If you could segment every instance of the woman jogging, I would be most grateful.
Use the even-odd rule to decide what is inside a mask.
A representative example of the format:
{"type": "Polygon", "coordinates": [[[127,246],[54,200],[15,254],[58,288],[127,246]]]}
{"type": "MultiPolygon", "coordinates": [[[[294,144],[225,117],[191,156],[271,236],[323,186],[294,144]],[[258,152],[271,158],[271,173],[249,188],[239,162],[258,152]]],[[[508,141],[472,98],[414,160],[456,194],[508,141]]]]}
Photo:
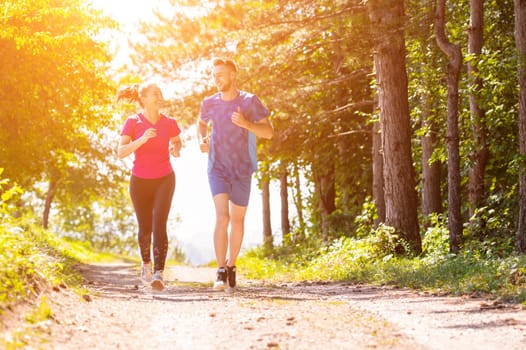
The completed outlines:
{"type": "Polygon", "coordinates": [[[175,175],[170,162],[170,154],[175,157],[179,157],[179,152],[181,148],[180,129],[175,119],[166,116],[159,111],[165,101],[160,88],[154,83],[144,83],[146,84],[125,86],[117,91],[117,101],[126,100],[139,103],[141,111],[127,118],[122,129],[120,141],[118,148],[118,158],[125,158],[134,152],[134,160],[129,188],[138,224],[138,240],[142,262],[141,280],[145,283],[149,283],[154,290],[164,290],[163,273],[168,250],[167,221],[175,188],[175,175]],[[153,277],[151,258],[152,234],[153,232],[153,277]]]}

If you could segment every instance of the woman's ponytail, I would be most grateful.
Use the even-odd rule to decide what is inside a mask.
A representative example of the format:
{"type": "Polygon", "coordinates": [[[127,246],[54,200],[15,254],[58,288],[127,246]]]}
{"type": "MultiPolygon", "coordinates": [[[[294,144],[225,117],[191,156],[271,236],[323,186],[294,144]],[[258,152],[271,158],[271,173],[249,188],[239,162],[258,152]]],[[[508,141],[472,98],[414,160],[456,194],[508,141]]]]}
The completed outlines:
{"type": "Polygon", "coordinates": [[[117,102],[124,100],[131,102],[139,102],[140,104],[139,93],[139,84],[132,84],[130,85],[126,85],[118,89],[116,98],[117,102]]]}

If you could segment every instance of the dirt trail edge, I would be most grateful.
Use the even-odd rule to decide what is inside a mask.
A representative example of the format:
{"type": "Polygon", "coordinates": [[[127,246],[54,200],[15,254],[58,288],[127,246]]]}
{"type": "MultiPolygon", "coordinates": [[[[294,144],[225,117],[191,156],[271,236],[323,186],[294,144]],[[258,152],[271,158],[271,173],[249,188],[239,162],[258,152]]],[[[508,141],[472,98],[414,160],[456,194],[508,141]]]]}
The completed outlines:
{"type": "Polygon", "coordinates": [[[510,305],[471,298],[441,297],[417,293],[406,290],[355,285],[346,283],[288,284],[273,286],[240,278],[238,290],[233,294],[213,291],[210,286],[215,274],[215,269],[198,267],[170,267],[165,273],[167,288],[162,292],[154,292],[140,284],[137,267],[128,264],[81,265],[81,272],[85,276],[90,293],[81,297],[67,290],[59,289],[50,292],[49,298],[53,311],[53,319],[44,326],[45,338],[40,340],[36,348],[51,349],[307,349],[448,349],[526,349],[526,312],[517,305],[510,305]]]}

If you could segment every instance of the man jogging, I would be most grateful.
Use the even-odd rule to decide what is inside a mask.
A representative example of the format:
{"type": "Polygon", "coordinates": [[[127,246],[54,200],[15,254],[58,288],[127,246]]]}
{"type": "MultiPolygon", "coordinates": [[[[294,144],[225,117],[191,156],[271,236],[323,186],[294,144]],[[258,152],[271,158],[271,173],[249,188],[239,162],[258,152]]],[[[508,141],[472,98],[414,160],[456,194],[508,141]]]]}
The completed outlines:
{"type": "Polygon", "coordinates": [[[271,139],[274,131],[269,119],[269,112],[256,95],[238,89],[236,82],[237,70],[236,65],[232,60],[218,58],[213,61],[213,76],[218,92],[204,99],[197,125],[199,143],[202,152],[208,152],[208,179],[215,207],[216,217],[214,232],[214,248],[218,265],[217,278],[213,289],[234,291],[236,284],[236,261],[242,245],[245,215],[249,201],[252,173],[257,170],[256,149],[256,136],[271,139]],[[208,134],[208,122],[212,124],[210,138],[208,134]]]}

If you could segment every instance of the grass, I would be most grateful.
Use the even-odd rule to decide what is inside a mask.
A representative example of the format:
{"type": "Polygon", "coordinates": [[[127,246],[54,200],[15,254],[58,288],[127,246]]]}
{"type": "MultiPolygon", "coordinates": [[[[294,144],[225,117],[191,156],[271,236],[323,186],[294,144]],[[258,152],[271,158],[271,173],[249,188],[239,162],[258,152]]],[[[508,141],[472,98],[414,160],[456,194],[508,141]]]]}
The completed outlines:
{"type": "Polygon", "coordinates": [[[81,282],[81,276],[76,273],[73,267],[79,263],[88,261],[95,262],[115,260],[115,256],[93,252],[87,245],[77,242],[73,242],[61,239],[52,233],[42,229],[28,220],[19,220],[16,225],[5,221],[0,227],[0,249],[2,253],[0,257],[0,312],[9,305],[25,299],[36,297],[45,287],[64,285],[74,288],[79,286],[81,282]]]}
{"type": "Polygon", "coordinates": [[[125,257],[118,257],[113,255],[94,252],[87,244],[63,239],[33,223],[31,218],[19,218],[15,219],[4,215],[0,228],[0,294],[0,319],[8,309],[13,310],[16,305],[25,302],[29,305],[33,305],[24,315],[26,324],[17,329],[10,330],[0,337],[0,346],[6,349],[14,349],[25,348],[30,340],[34,341],[40,339],[44,342],[47,335],[46,325],[53,317],[53,312],[45,291],[54,287],[62,287],[66,286],[76,292],[82,293],[82,276],[74,269],[79,263],[96,262],[105,262],[129,260],[125,257]]]}
{"type": "MultiPolygon", "coordinates": [[[[526,304],[526,256],[510,254],[494,254],[483,246],[471,246],[458,255],[448,255],[441,238],[433,237],[432,243],[424,239],[425,255],[412,258],[389,254],[378,248],[378,240],[371,238],[340,238],[328,246],[316,248],[316,244],[300,245],[293,247],[276,247],[271,252],[261,247],[246,251],[239,259],[238,264],[243,266],[243,274],[252,279],[263,279],[270,282],[297,281],[347,281],[380,285],[391,285],[451,294],[477,294],[526,304]]],[[[87,244],[61,239],[27,220],[17,220],[16,225],[7,221],[0,225],[0,313],[11,305],[27,299],[36,298],[43,289],[52,286],[66,285],[72,288],[79,288],[82,278],[74,269],[75,265],[83,262],[138,261],[128,258],[94,252],[87,244]]]]}
{"type": "Polygon", "coordinates": [[[248,251],[240,259],[238,265],[242,265],[247,277],[255,279],[264,279],[272,282],[289,281],[347,281],[377,285],[390,285],[434,292],[458,295],[465,294],[478,295],[490,298],[497,298],[526,305],[526,256],[510,254],[504,257],[482,253],[480,247],[472,247],[457,255],[444,254],[443,249],[427,251],[423,256],[410,258],[388,254],[381,254],[374,239],[341,238],[328,247],[321,248],[316,251],[297,249],[292,252],[282,247],[277,247],[272,253],[260,247],[248,251]]]}

